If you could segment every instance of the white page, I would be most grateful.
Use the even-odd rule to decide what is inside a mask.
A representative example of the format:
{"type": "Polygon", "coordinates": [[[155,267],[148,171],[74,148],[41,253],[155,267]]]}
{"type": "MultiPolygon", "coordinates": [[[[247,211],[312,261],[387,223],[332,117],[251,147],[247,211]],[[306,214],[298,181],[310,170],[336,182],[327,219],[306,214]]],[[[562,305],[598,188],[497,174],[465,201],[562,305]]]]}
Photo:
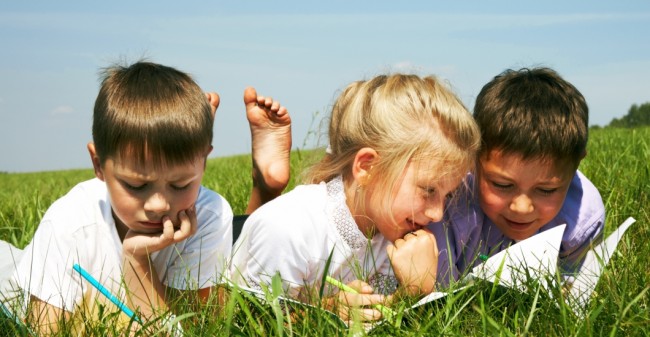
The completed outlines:
{"type": "Polygon", "coordinates": [[[553,275],[556,273],[559,250],[562,238],[566,225],[560,225],[521,241],[496,254],[479,266],[474,267],[470,275],[473,277],[482,279],[509,287],[525,291],[525,285],[527,274],[533,278],[539,280],[545,288],[548,288],[545,281],[547,275],[553,275]],[[498,274],[501,267],[500,275],[498,274]]]}
{"type": "Polygon", "coordinates": [[[612,233],[602,242],[589,250],[582,265],[579,270],[570,290],[570,295],[573,301],[570,303],[573,305],[574,311],[578,312],[588,304],[591,296],[604,269],[615,251],[620,240],[625,232],[636,220],[630,216],[624,223],[619,226],[617,230],[612,233]]]}
{"type": "Polygon", "coordinates": [[[418,301],[418,302],[411,306],[411,309],[421,306],[430,302],[435,301],[444,297],[462,290],[463,290],[470,286],[468,285],[457,288],[450,292],[441,292],[435,291],[429,294],[418,301]]]}
{"type": "MultiPolygon", "coordinates": [[[[500,283],[509,287],[515,287],[515,280],[523,278],[516,275],[525,268],[533,276],[542,276],[536,278],[542,281],[544,280],[544,276],[550,273],[551,275],[555,273],[561,240],[566,225],[561,225],[533,236],[525,240],[523,240],[496,254],[479,266],[473,268],[472,272],[463,280],[471,283],[471,279],[475,278],[479,278],[494,282],[496,281],[496,274],[502,262],[505,264],[501,274],[500,283]]],[[[442,298],[450,294],[466,288],[466,286],[454,290],[453,292],[433,292],[429,294],[416,303],[412,308],[417,307],[442,298]]],[[[524,272],[521,276],[526,276],[524,272]]]]}

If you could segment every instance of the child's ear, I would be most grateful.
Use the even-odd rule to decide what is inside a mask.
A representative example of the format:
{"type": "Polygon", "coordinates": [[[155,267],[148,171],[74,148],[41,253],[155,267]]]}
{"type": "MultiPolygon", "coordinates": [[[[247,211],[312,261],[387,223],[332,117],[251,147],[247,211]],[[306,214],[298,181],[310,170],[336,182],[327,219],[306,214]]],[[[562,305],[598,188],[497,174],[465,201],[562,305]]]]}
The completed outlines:
{"type": "Polygon", "coordinates": [[[89,142],[87,146],[91,160],[93,164],[93,167],[96,177],[101,180],[104,181],[104,177],[102,169],[100,160],[96,153],[96,151],[94,143],[90,142],[89,142]]]}
{"type": "Polygon", "coordinates": [[[370,176],[370,171],[373,165],[378,158],[378,153],[374,149],[367,147],[361,149],[356,153],[353,164],[352,168],[352,172],[354,179],[358,185],[362,186],[366,184],[370,176]]]}

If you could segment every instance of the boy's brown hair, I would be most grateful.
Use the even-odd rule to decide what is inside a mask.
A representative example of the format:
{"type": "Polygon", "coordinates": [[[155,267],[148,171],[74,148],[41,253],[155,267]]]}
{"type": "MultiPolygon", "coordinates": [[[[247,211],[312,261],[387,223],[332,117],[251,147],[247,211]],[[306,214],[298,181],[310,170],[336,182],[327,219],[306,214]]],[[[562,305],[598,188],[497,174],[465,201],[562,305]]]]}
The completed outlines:
{"type": "Polygon", "coordinates": [[[92,130],[94,144],[101,164],[108,158],[120,159],[133,158],[142,165],[149,161],[156,167],[188,163],[200,156],[209,154],[213,135],[213,119],[210,107],[204,93],[189,75],[170,67],[148,62],[141,61],[128,66],[115,65],[104,69],[102,73],[102,83],[95,103],[92,130]]]}
{"type": "Polygon", "coordinates": [[[480,129],[482,142],[481,155],[489,154],[491,150],[498,150],[504,153],[521,155],[524,160],[533,159],[553,160],[577,166],[586,153],[586,148],[588,137],[588,107],[582,94],[571,84],[565,80],[554,70],[547,68],[524,68],[516,71],[509,69],[498,75],[485,85],[477,97],[474,112],[474,117],[480,129]]]}

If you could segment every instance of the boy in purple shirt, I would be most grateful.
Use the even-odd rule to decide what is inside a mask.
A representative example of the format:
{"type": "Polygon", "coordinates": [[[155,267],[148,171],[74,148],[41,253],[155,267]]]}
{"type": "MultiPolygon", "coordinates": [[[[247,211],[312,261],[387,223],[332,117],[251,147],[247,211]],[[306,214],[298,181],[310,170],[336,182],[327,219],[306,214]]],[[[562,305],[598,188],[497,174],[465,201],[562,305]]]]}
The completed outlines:
{"type": "Polygon", "coordinates": [[[476,175],[468,175],[467,188],[461,189],[448,210],[445,221],[428,226],[436,236],[440,253],[438,264],[438,283],[444,286],[481,262],[479,255],[492,255],[519,241],[556,226],[566,224],[560,248],[558,265],[563,278],[570,283],[574,272],[581,264],[590,245],[601,238],[604,225],[605,209],[598,190],[577,168],[585,156],[588,137],[588,108],[583,95],[574,87],[549,68],[536,68],[504,71],[483,87],[476,100],[474,116],[481,130],[482,144],[478,160],[476,175]]]}

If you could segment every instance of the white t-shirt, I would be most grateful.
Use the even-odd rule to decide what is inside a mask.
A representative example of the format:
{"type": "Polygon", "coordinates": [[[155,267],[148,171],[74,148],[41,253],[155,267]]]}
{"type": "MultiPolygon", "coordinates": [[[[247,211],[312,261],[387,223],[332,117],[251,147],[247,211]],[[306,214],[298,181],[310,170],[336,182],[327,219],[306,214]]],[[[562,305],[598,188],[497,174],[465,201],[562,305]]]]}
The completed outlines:
{"type": "MultiPolygon", "coordinates": [[[[96,279],[114,295],[124,299],[122,281],[122,245],[117,232],[105,183],[95,178],[78,184],[67,194],[52,204],[45,214],[31,242],[27,246],[12,278],[25,292],[24,304],[28,303],[30,294],[51,305],[72,312],[84,297],[95,298],[98,292],[73,269],[73,264],[78,264],[96,279]]],[[[227,201],[214,191],[201,187],[196,204],[198,227],[197,233],[183,241],[151,254],[152,263],[162,283],[170,287],[180,289],[197,289],[209,287],[220,282],[231,252],[232,236],[232,210],[227,201]]]]}
{"type": "MultiPolygon", "coordinates": [[[[281,276],[286,293],[289,297],[298,298],[302,288],[319,289],[327,261],[331,253],[331,260],[327,274],[345,283],[358,279],[366,281],[372,285],[377,293],[390,293],[395,290],[397,283],[392,271],[386,248],[390,242],[379,233],[369,240],[360,232],[345,202],[342,178],[338,177],[326,184],[302,185],[264,205],[253,213],[247,220],[238,239],[233,248],[233,257],[230,270],[232,281],[240,285],[259,289],[262,284],[270,284],[272,276],[278,271],[281,276]]],[[[336,289],[327,288],[326,294],[336,293],[336,289]]]]}

